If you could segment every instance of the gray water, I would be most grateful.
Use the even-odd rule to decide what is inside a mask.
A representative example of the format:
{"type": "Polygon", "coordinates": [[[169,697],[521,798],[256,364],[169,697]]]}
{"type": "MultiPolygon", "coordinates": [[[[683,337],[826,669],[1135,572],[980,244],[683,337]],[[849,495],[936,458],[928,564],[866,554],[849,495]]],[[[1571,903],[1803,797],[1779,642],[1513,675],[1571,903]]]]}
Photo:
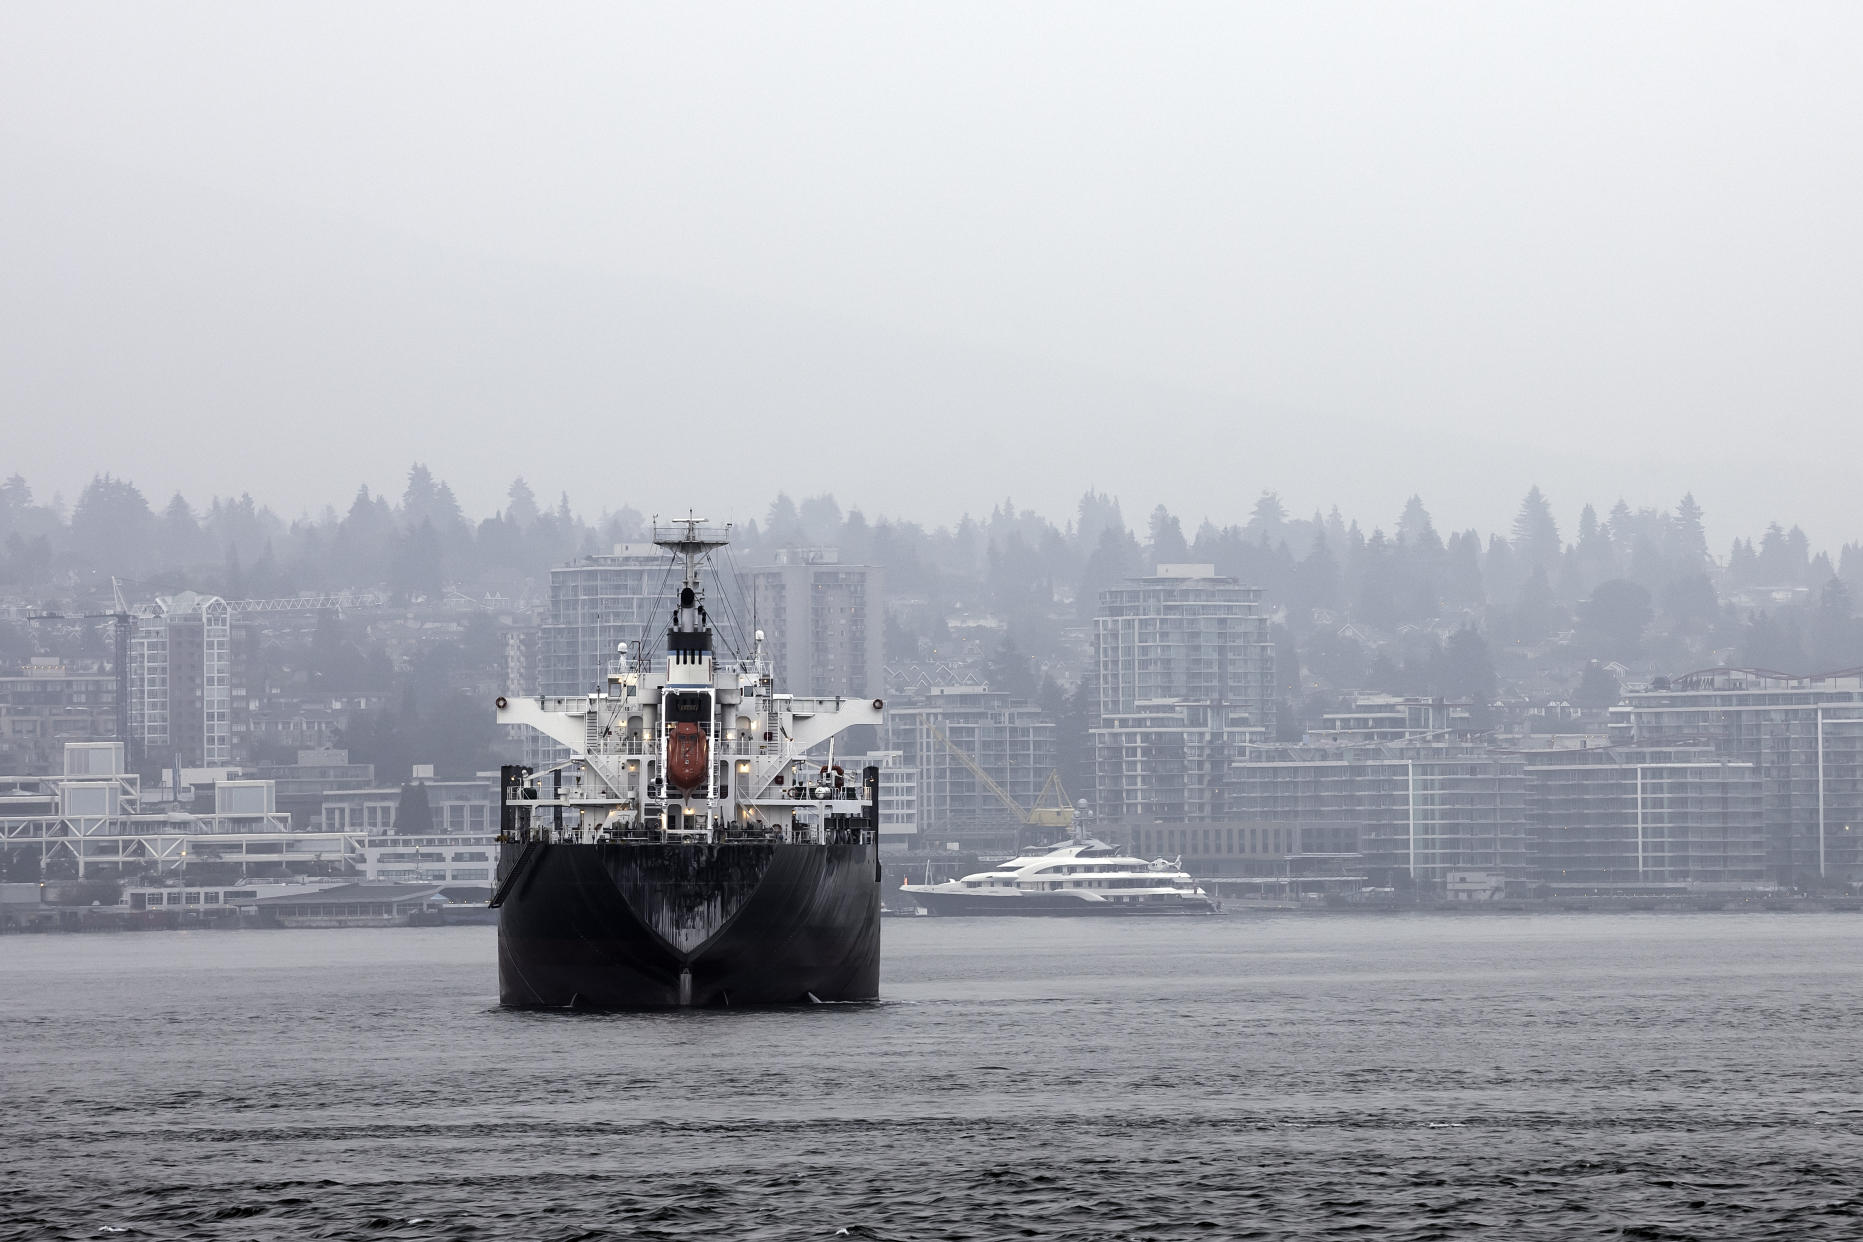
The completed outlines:
{"type": "Polygon", "coordinates": [[[1276,1238],[1855,1238],[1863,1235],[1863,919],[1852,915],[1702,915],[1226,918],[1176,921],[888,920],[882,1003],[779,1011],[618,1015],[512,1013],[496,1009],[492,928],[157,933],[0,938],[0,1239],[79,1238],[1276,1238]]]}

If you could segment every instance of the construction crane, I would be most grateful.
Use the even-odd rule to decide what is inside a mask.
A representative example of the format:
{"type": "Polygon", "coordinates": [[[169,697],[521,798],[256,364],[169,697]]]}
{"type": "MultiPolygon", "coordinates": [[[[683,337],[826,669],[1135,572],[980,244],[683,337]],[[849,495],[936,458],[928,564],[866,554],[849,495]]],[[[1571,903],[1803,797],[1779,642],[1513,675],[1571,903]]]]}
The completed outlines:
{"type": "Polygon", "coordinates": [[[137,760],[136,747],[129,728],[129,646],[134,617],[128,608],[118,578],[111,577],[113,611],[69,615],[57,612],[28,614],[27,620],[31,622],[107,619],[113,621],[114,639],[114,670],[116,683],[115,724],[116,739],[124,743],[126,763],[133,772],[137,760]]]}
{"type": "Polygon", "coordinates": [[[1058,771],[1051,771],[1033,807],[1024,807],[1013,797],[970,755],[954,743],[936,723],[928,719],[926,723],[931,732],[1024,827],[1043,831],[1062,830],[1072,836],[1075,828],[1076,812],[1069,799],[1058,771]]]}
{"type": "Polygon", "coordinates": [[[229,612],[235,614],[294,612],[316,612],[331,610],[341,613],[381,608],[387,604],[387,598],[378,592],[366,591],[359,592],[342,591],[333,593],[268,599],[251,599],[227,600],[229,612]]]}

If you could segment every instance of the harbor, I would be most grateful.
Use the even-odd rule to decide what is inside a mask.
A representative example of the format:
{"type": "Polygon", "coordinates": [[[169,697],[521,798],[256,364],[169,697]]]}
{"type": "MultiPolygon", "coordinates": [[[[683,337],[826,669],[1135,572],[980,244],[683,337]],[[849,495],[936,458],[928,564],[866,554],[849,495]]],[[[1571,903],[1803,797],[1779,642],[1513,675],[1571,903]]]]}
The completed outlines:
{"type": "Polygon", "coordinates": [[[1517,1218],[1599,1237],[1642,1221],[1696,1236],[1723,1236],[1728,1218],[1777,1217],[1798,1237],[1842,1237],[1855,1194],[1853,1136],[1830,1112],[1855,1101],[1856,921],[1840,915],[1501,916],[1478,912],[1454,918],[894,919],[886,925],[886,1002],[794,1010],[628,1014],[506,1011],[492,1002],[493,927],[10,938],[0,954],[0,1036],[11,1056],[0,1138],[17,1176],[5,1210],[23,1233],[121,1228],[209,1237],[454,1236],[544,1219],[574,1233],[829,1236],[842,1227],[911,1238],[951,1231],[1056,1238],[1071,1231],[1206,1237],[1210,1220],[1234,1220],[1287,1236],[1403,1234],[1419,1220],[1517,1218]],[[1577,1152],[1590,1191],[1548,1212],[1546,1181],[1577,1152]],[[150,1176],[149,1165],[206,1151],[213,1178],[150,1176]],[[936,1193],[896,1189],[933,1165],[936,1193]],[[1091,1223],[1079,1210],[1083,1176],[1097,1193],[1091,1223]],[[837,1153],[799,1174],[797,1151],[837,1153]]]}

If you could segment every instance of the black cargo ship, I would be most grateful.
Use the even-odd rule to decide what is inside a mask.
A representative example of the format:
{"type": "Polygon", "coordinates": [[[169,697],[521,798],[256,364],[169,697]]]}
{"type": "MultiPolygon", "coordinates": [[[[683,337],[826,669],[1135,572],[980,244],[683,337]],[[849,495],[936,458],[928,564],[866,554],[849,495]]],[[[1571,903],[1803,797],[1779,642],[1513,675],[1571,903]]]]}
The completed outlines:
{"type": "Polygon", "coordinates": [[[877,769],[849,774],[833,761],[831,738],[849,726],[879,722],[881,700],[797,697],[776,691],[756,632],[747,659],[723,666],[717,661],[700,578],[726,533],[690,519],[654,535],[685,567],[664,652],[630,660],[624,644],[600,694],[498,701],[500,723],[534,726],[569,752],[551,768],[503,768],[498,879],[500,1000],[509,1007],[666,1008],[868,1000],[878,996],[880,923],[877,769]]]}

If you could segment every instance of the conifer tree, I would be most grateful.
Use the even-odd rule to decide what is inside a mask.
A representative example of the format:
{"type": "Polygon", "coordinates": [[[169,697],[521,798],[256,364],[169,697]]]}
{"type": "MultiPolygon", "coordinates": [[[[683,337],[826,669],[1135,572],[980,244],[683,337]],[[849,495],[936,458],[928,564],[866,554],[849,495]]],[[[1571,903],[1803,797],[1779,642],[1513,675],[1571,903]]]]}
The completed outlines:
{"type": "Polygon", "coordinates": [[[1486,602],[1480,556],[1480,537],[1474,530],[1451,534],[1446,550],[1445,592],[1451,601],[1465,606],[1478,607],[1486,602]]]}
{"type": "Polygon", "coordinates": [[[1427,551],[1442,551],[1443,544],[1434,527],[1432,521],[1419,496],[1413,494],[1407,502],[1399,521],[1397,531],[1398,537],[1412,548],[1427,551]]]}
{"type": "Polygon", "coordinates": [[[1148,572],[1155,571],[1155,566],[1163,564],[1182,563],[1188,559],[1189,551],[1178,520],[1161,504],[1154,509],[1150,519],[1148,551],[1151,563],[1147,568],[1148,572]]]}
{"type": "Polygon", "coordinates": [[[1271,490],[1264,490],[1255,504],[1245,530],[1247,538],[1253,542],[1269,546],[1282,538],[1282,528],[1286,520],[1286,510],[1278,494],[1271,490]]]}
{"type": "Polygon", "coordinates": [[[425,784],[419,781],[413,781],[402,786],[396,812],[394,831],[400,835],[421,835],[430,834],[434,827],[431,807],[425,784]]]}
{"type": "Polygon", "coordinates": [[[523,476],[514,479],[507,492],[508,505],[504,516],[506,520],[514,525],[521,531],[527,530],[537,523],[540,516],[534,493],[523,476]]]}
{"type": "Polygon", "coordinates": [[[1599,662],[1594,660],[1587,665],[1573,694],[1571,701],[1575,706],[1590,711],[1601,711],[1615,705],[1621,697],[1621,688],[1616,676],[1599,662]]]}
{"type": "Polygon", "coordinates": [[[1702,510],[1691,493],[1686,493],[1677,506],[1675,518],[1680,554],[1698,565],[1708,560],[1708,547],[1702,510]]]}
{"type": "Polygon", "coordinates": [[[1512,542],[1514,551],[1528,568],[1550,572],[1556,567],[1561,549],[1559,533],[1549,503],[1535,484],[1525,496],[1512,528],[1512,542]]]}

